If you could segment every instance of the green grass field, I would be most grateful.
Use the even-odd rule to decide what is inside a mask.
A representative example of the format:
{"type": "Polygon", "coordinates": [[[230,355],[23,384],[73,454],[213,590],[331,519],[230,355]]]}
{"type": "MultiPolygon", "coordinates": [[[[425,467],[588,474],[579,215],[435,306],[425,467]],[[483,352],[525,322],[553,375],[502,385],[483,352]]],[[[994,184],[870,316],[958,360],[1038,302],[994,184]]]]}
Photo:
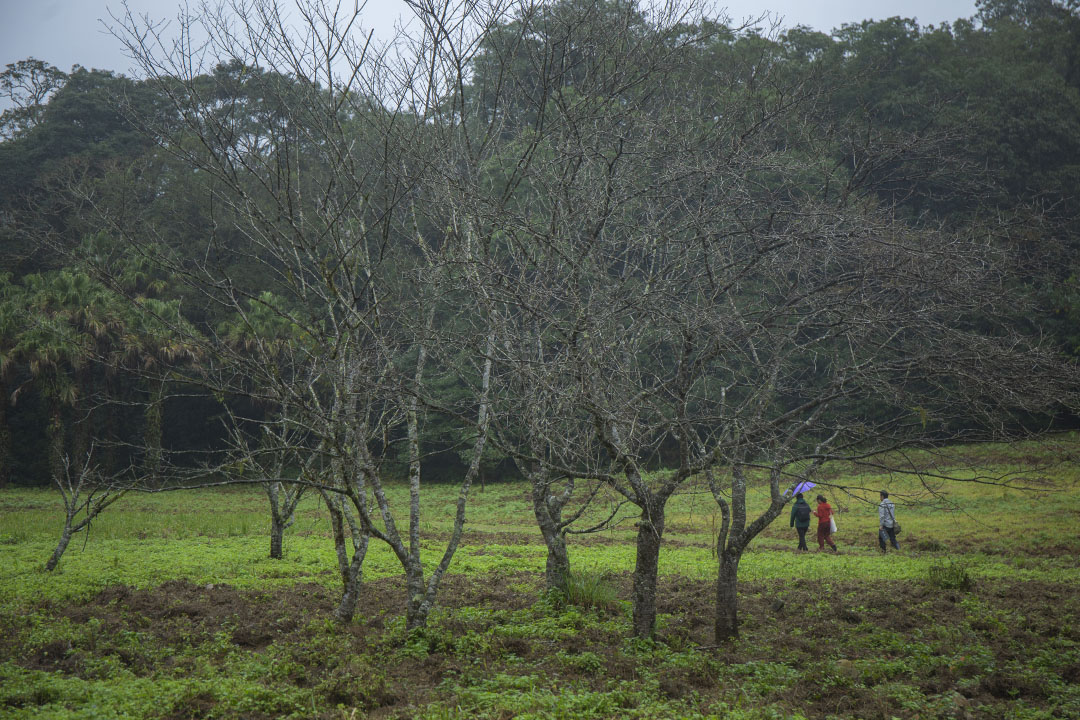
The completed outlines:
{"type": "MultiPolygon", "coordinates": [[[[712,647],[713,537],[720,517],[709,492],[693,482],[670,503],[662,558],[657,641],[628,641],[634,516],[596,535],[570,537],[572,565],[589,585],[582,605],[542,592],[544,550],[523,483],[493,484],[472,494],[466,534],[427,630],[405,634],[400,566],[386,547],[372,541],[357,619],[344,629],[329,621],[339,588],[329,522],[315,499],[306,500],[286,538],[286,559],[270,561],[267,500],[257,488],[130,495],[97,519],[87,537],[76,536],[56,572],[42,570],[61,529],[62,505],[49,490],[0,491],[0,718],[405,718],[929,717],[1080,718],[1080,465],[1080,436],[1068,435],[1037,443],[982,447],[911,458],[928,475],[874,475],[837,467],[821,490],[838,510],[838,554],[797,553],[785,514],[755,540],[740,566],[741,639],[712,647]],[[901,553],[878,554],[875,495],[888,487],[904,527],[901,553]],[[933,479],[946,470],[976,480],[960,483],[933,479]]],[[[449,532],[456,487],[434,485],[424,489],[424,560],[436,563],[449,532]]],[[[751,497],[755,508],[765,505],[765,489],[751,497]]]]}

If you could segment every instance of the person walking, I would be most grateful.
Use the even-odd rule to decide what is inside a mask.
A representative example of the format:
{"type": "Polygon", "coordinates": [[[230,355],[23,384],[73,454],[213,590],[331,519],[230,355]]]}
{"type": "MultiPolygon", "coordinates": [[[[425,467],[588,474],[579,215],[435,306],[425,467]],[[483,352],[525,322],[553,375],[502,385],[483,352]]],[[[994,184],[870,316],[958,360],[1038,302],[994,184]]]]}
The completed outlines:
{"type": "Polygon", "coordinates": [[[819,494],[816,499],[818,503],[817,508],[812,512],[818,519],[817,538],[819,546],[819,551],[823,551],[826,542],[835,553],[838,549],[832,539],[831,520],[833,512],[831,507],[824,496],[819,494]]]}
{"type": "Polygon", "coordinates": [[[809,505],[804,499],[802,492],[796,494],[796,498],[791,510],[789,526],[794,527],[797,531],[799,539],[799,544],[797,549],[800,551],[808,551],[808,547],[806,543],[806,533],[810,525],[812,511],[809,505]]]}
{"type": "Polygon", "coordinates": [[[889,498],[889,493],[883,489],[880,493],[881,500],[878,507],[879,523],[879,534],[878,539],[881,552],[884,553],[887,551],[887,541],[898,551],[900,547],[896,538],[896,528],[897,524],[896,520],[894,503],[889,498]]]}

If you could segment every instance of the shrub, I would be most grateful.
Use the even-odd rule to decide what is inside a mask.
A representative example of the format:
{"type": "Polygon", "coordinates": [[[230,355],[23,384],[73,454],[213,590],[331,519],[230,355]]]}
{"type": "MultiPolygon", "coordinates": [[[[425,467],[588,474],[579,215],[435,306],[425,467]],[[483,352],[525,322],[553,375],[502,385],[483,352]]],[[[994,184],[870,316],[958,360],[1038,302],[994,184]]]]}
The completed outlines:
{"type": "Polygon", "coordinates": [[[606,611],[614,611],[618,606],[617,597],[615,587],[611,584],[608,573],[598,572],[591,572],[577,573],[572,572],[567,574],[560,589],[566,603],[584,608],[593,608],[606,611]]]}
{"type": "Polygon", "coordinates": [[[966,565],[951,561],[946,563],[938,563],[931,566],[928,570],[928,580],[931,585],[938,588],[948,590],[968,590],[973,586],[973,581],[967,570],[966,565]]]}
{"type": "Polygon", "coordinates": [[[947,545],[943,542],[936,539],[930,538],[922,540],[917,543],[917,549],[926,552],[942,552],[948,549],[947,545]]]}

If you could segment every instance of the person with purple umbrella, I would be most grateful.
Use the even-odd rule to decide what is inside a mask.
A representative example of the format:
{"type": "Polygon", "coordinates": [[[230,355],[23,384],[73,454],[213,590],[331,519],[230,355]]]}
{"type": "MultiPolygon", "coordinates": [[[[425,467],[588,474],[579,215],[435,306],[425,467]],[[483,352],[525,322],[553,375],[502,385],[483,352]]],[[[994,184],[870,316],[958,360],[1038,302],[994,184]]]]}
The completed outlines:
{"type": "Polygon", "coordinates": [[[790,526],[796,528],[799,539],[798,551],[808,551],[808,547],[806,543],[806,533],[810,525],[810,520],[812,511],[808,503],[804,500],[802,492],[798,492],[795,497],[790,516],[790,526]]]}

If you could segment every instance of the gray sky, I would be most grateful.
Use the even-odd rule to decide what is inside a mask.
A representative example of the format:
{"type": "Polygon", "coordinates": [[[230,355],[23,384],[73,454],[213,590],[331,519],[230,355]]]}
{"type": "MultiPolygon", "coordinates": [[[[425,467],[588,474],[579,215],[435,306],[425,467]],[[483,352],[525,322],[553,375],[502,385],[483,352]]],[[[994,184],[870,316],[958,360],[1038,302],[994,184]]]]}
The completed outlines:
{"type": "MultiPolygon", "coordinates": [[[[121,0],[0,0],[0,67],[31,56],[68,71],[75,64],[131,75],[132,64],[125,55],[119,42],[108,33],[102,22],[110,22],[109,9],[118,14],[124,9],[121,0]]],[[[850,22],[896,16],[915,17],[922,26],[974,15],[975,0],[729,0],[726,12],[736,21],[768,10],[782,17],[784,26],[800,24],[826,31],[850,22]]],[[[404,0],[369,0],[365,9],[368,26],[391,31],[396,18],[407,11],[404,0]]],[[[174,18],[182,0],[127,0],[134,14],[147,14],[154,19],[174,18]]]]}

